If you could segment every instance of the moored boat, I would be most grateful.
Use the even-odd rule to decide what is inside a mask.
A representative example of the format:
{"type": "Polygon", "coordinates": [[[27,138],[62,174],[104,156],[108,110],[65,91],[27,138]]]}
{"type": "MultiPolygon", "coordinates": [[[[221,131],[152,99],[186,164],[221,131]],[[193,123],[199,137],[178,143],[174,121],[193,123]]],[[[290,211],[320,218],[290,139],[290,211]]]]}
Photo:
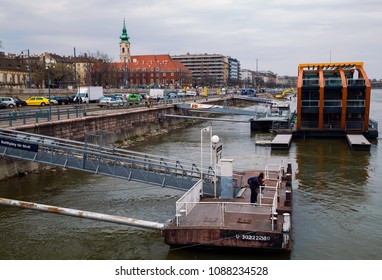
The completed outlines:
{"type": "Polygon", "coordinates": [[[228,199],[224,193],[224,187],[221,188],[219,198],[204,197],[201,181],[177,201],[175,219],[163,229],[165,243],[171,246],[184,247],[206,247],[234,249],[266,250],[290,252],[291,248],[291,215],[292,209],[291,196],[292,192],[291,181],[291,169],[289,164],[286,173],[282,165],[267,165],[263,171],[266,179],[263,194],[259,193],[258,204],[252,205],[249,200],[251,191],[246,184],[249,177],[256,176],[261,171],[251,171],[237,172],[233,174],[235,185],[233,189],[234,196],[228,199]]]}

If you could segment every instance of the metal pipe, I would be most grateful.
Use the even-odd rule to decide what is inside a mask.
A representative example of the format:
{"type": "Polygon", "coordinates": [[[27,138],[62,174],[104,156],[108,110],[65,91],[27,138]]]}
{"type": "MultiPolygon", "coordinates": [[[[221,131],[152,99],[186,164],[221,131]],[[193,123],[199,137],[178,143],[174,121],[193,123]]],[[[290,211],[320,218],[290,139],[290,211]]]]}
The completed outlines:
{"type": "Polygon", "coordinates": [[[69,216],[101,221],[119,224],[137,227],[150,229],[157,230],[161,230],[166,226],[161,223],[152,222],[143,220],[133,219],[125,217],[98,213],[66,208],[59,207],[29,202],[4,198],[0,198],[0,205],[10,206],[14,206],[27,209],[40,211],[69,216]]]}

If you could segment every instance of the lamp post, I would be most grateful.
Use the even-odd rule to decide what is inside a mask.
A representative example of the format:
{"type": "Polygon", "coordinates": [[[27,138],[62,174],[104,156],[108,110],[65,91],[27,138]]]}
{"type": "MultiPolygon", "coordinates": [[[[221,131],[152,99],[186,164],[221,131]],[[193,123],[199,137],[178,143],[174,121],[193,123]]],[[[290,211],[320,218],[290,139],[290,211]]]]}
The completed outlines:
{"type": "Polygon", "coordinates": [[[211,147],[213,144],[214,156],[214,198],[217,198],[217,192],[216,187],[217,189],[216,178],[216,158],[217,156],[216,145],[219,141],[220,140],[218,136],[217,135],[213,135],[211,138],[211,147]]]}
{"type": "Polygon", "coordinates": [[[51,118],[51,88],[51,84],[50,69],[52,61],[48,58],[45,59],[46,68],[48,71],[48,91],[49,107],[49,115],[48,119],[50,122],[51,118]]]}
{"type": "Polygon", "coordinates": [[[23,51],[22,49],[21,54],[24,54],[24,51],[27,51],[28,63],[28,88],[31,88],[31,82],[32,84],[31,76],[31,72],[30,57],[30,50],[28,49],[24,50],[23,51]]]}
{"type": "MultiPolygon", "coordinates": [[[[201,130],[201,159],[200,174],[202,180],[203,178],[203,132],[210,132],[210,139],[212,139],[212,127],[210,126],[202,129],[201,130]]],[[[212,159],[212,150],[211,151],[211,161],[212,159]]],[[[210,148],[212,149],[212,147],[210,148]]]]}
{"type": "Polygon", "coordinates": [[[124,83],[123,88],[126,89],[127,87],[127,68],[126,61],[126,57],[124,57],[124,76],[123,85],[124,83]]]}

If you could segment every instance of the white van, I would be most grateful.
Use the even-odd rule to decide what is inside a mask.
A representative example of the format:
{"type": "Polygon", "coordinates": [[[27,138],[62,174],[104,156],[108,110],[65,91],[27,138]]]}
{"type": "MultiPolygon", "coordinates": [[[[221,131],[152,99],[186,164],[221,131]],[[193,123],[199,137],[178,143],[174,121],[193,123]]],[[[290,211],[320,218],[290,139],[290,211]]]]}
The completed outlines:
{"type": "Polygon", "coordinates": [[[164,97],[164,90],[162,89],[150,89],[149,96],[149,98],[156,99],[163,99],[164,97]]]}

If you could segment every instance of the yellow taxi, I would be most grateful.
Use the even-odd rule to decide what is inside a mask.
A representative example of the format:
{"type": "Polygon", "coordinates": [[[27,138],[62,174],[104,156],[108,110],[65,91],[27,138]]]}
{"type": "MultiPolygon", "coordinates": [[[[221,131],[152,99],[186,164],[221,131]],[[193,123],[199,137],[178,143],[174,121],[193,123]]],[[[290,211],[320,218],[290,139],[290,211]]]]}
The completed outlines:
{"type": "Polygon", "coordinates": [[[26,105],[42,106],[49,105],[49,99],[45,98],[46,97],[37,96],[33,96],[29,98],[24,101],[28,104],[26,105]]]}

